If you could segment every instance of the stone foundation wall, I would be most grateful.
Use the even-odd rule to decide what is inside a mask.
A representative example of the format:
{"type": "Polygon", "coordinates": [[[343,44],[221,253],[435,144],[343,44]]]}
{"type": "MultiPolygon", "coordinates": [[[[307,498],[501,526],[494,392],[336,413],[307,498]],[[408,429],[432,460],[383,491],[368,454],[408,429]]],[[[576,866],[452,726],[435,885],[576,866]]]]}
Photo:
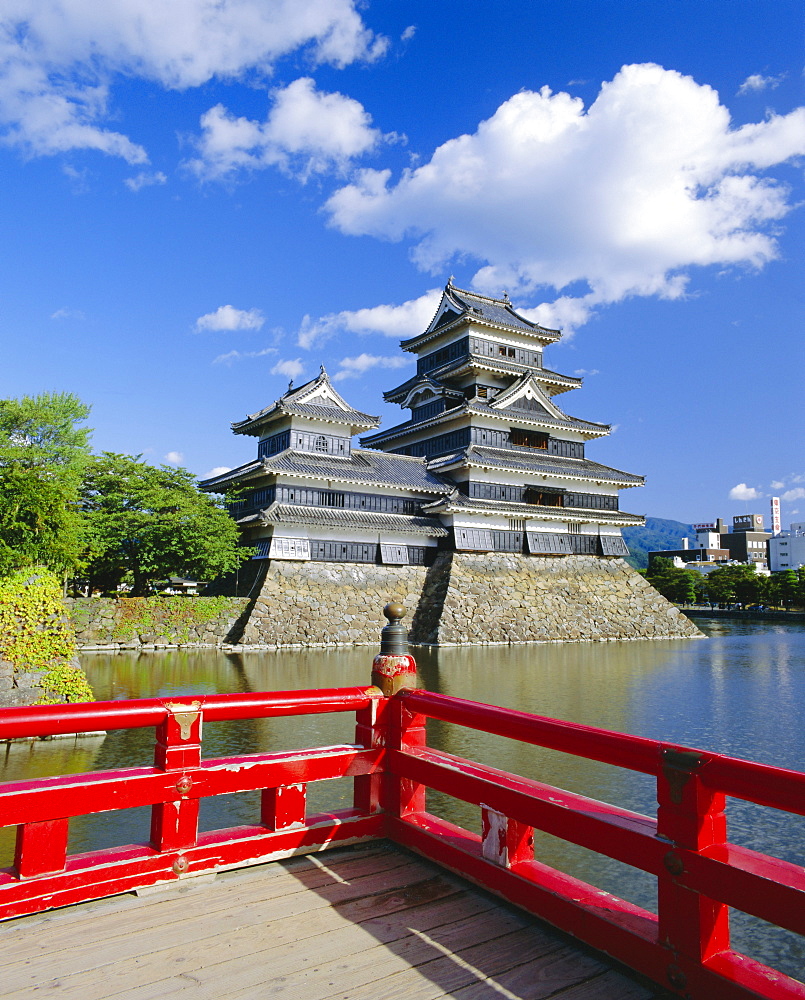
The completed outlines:
{"type": "Polygon", "coordinates": [[[262,585],[240,639],[244,646],[363,644],[377,645],[383,605],[392,600],[403,602],[409,610],[410,641],[418,644],[503,643],[692,637],[702,635],[695,625],[622,560],[579,556],[555,558],[504,554],[439,553],[432,568],[274,561],[268,564],[262,585]]]}
{"type": "Polygon", "coordinates": [[[179,597],[164,598],[117,598],[66,599],[65,603],[76,635],[77,646],[85,650],[107,650],[147,648],[164,648],[178,646],[219,646],[240,641],[242,620],[249,607],[247,598],[229,597],[179,597]]]}
{"type": "Polygon", "coordinates": [[[415,617],[416,642],[446,644],[456,643],[606,640],[701,636],[699,629],[622,559],[602,559],[590,556],[538,557],[500,553],[491,554],[443,553],[430,570],[421,605],[415,617]]]}
{"type": "Polygon", "coordinates": [[[312,646],[327,645],[378,644],[380,627],[387,624],[381,609],[393,599],[401,601],[409,609],[408,624],[423,597],[428,570],[421,566],[382,566],[340,563],[275,561],[268,564],[260,591],[242,635],[242,644],[276,646],[297,645],[312,646]]]}

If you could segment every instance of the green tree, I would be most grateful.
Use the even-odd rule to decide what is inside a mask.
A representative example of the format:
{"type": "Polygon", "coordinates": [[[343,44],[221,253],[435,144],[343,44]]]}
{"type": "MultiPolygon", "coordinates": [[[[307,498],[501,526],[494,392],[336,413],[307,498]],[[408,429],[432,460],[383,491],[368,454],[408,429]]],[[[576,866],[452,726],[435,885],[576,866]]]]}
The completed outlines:
{"type": "Polygon", "coordinates": [[[775,603],[780,604],[787,608],[798,602],[800,591],[800,579],[796,571],[789,569],[772,574],[770,582],[770,592],[775,603]]]}
{"type": "Polygon", "coordinates": [[[63,575],[79,566],[82,547],[82,520],[78,502],[82,471],[89,457],[89,428],[81,425],[90,409],[74,395],[67,393],[46,393],[34,396],[0,400],[0,574],[6,574],[26,565],[41,564],[63,575]]]}
{"type": "Polygon", "coordinates": [[[763,579],[757,575],[754,565],[737,564],[724,566],[714,570],[706,576],[706,591],[709,599],[717,603],[739,603],[743,605],[757,602],[762,598],[764,591],[763,579]]]}
{"type": "Polygon", "coordinates": [[[691,603],[696,599],[699,575],[694,571],[686,570],[675,566],[670,558],[657,556],[652,559],[646,575],[647,580],[667,599],[676,603],[691,603]]]}
{"type": "Polygon", "coordinates": [[[134,596],[145,594],[153,582],[174,575],[208,579],[233,570],[251,553],[239,545],[239,531],[220,500],[215,500],[199,490],[195,479],[186,469],[148,466],[140,457],[104,453],[93,458],[86,468],[81,494],[81,503],[86,522],[87,559],[87,580],[90,591],[115,589],[121,582],[132,583],[134,596]]]}

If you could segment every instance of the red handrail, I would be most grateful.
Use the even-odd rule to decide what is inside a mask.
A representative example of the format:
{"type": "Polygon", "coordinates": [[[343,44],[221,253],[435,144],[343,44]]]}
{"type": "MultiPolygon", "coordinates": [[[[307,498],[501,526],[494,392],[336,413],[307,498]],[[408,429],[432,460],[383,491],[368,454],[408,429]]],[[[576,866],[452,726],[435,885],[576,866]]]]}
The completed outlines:
{"type": "Polygon", "coordinates": [[[196,696],[188,695],[173,698],[81,703],[68,705],[28,706],[0,710],[0,740],[78,733],[93,731],[152,727],[162,723],[174,705],[197,706],[209,721],[352,711],[367,707],[373,700],[380,698],[380,693],[372,687],[357,687],[277,692],[196,696]]]}
{"type": "MultiPolygon", "coordinates": [[[[354,687],[324,690],[224,695],[0,710],[0,739],[152,726],[156,732],[154,766],[0,784],[0,825],[18,827],[14,868],[0,875],[0,917],[15,916],[207,871],[247,864],[361,839],[386,836],[435,859],[647,975],[679,995],[704,1000],[804,1000],[805,985],[730,949],[728,907],[733,906],[799,933],[805,933],[805,869],[727,842],[725,795],[805,815],[805,774],[675,745],[421,691],[407,690],[385,697],[377,688],[354,687]],[[426,747],[425,722],[428,717],[649,774],[656,777],[659,807],[656,817],[648,817],[426,747]],[[355,744],[201,760],[201,722],[320,713],[356,712],[355,744]],[[541,863],[532,850],[535,828],[653,874],[658,883],[658,912],[654,914],[541,863]],[[68,856],[68,821],[81,814],[150,805],[152,812],[150,843],[68,856]],[[198,810],[200,798],[259,789],[261,814],[252,825],[198,834],[198,810]],[[354,778],[354,808],[316,816],[306,815],[306,783],[341,777],[354,778]],[[481,837],[429,814],[425,807],[426,787],[478,805],[482,821],[481,837]]],[[[379,683],[398,684],[401,656],[377,657],[373,676],[379,683]]]]}

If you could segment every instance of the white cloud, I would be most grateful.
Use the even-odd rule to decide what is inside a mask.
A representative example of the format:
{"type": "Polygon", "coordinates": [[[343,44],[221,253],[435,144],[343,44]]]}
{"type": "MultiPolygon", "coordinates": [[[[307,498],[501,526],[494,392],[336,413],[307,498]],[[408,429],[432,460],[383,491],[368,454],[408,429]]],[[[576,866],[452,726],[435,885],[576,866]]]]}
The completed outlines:
{"type": "Polygon", "coordinates": [[[265,320],[259,309],[242,310],[227,304],[220,307],[214,312],[203,315],[196,320],[195,326],[197,331],[205,330],[222,331],[251,330],[260,330],[264,324],[265,320]]]}
{"type": "Polygon", "coordinates": [[[780,490],[784,488],[786,484],[782,481],[775,480],[770,483],[770,488],[774,490],[780,490]]]}
{"type": "Polygon", "coordinates": [[[200,155],[186,164],[203,179],[215,179],[227,176],[240,169],[257,169],[275,165],[304,179],[315,173],[321,173],[332,169],[343,171],[351,159],[374,149],[382,134],[371,126],[371,118],[360,103],[342,94],[317,91],[314,80],[306,76],[272,92],[273,105],[264,123],[234,116],[219,103],[201,116],[202,135],[196,144],[200,155]]]}
{"type": "Polygon", "coordinates": [[[275,375],[279,374],[284,375],[293,380],[299,377],[304,371],[304,365],[300,358],[292,360],[281,360],[274,365],[271,370],[271,374],[275,375]]]}
{"type": "Polygon", "coordinates": [[[325,204],[332,224],[343,233],[414,242],[413,259],[424,270],[438,270],[455,258],[476,260],[480,266],[473,280],[478,289],[499,294],[502,288],[530,296],[547,287],[560,293],[554,302],[542,304],[533,314],[542,322],[580,325],[596,308],[634,295],[676,298],[684,295],[691,268],[708,265],[761,267],[778,254],[773,225],[792,208],[785,185],[756,173],[805,152],[805,109],[734,129],[714,90],[676,72],[650,64],[625,66],[586,110],[581,99],[562,93],[522,91],[505,102],[472,134],[451,139],[435,150],[428,163],[404,171],[395,184],[389,170],[364,169],[325,204]]]}
{"type": "Polygon", "coordinates": [[[179,465],[182,463],[184,457],[182,453],[177,451],[170,451],[164,455],[164,459],[168,464],[179,465]]]}
{"type": "Polygon", "coordinates": [[[329,314],[314,320],[309,316],[304,316],[298,337],[299,346],[309,348],[315,343],[325,340],[337,333],[344,332],[366,335],[377,333],[393,338],[404,339],[422,332],[432,320],[440,301],[441,289],[432,289],[415,299],[409,300],[399,305],[380,305],[352,311],[348,310],[329,314]]]}
{"type": "Polygon", "coordinates": [[[805,488],[797,487],[781,494],[781,500],[785,502],[790,503],[800,499],[805,499],[805,488]]]}
{"type": "Polygon", "coordinates": [[[73,319],[82,320],[86,317],[83,311],[66,307],[61,307],[51,314],[50,319],[73,319]]]}
{"type": "Polygon", "coordinates": [[[597,369],[588,370],[584,369],[576,369],[573,374],[579,377],[588,376],[595,376],[601,372],[597,369]]]}
{"type": "Polygon", "coordinates": [[[375,368],[390,369],[404,368],[415,361],[414,356],[379,356],[363,353],[355,357],[345,357],[339,363],[340,368],[334,376],[334,381],[339,381],[349,378],[358,377],[375,368]]]}
{"type": "Polygon", "coordinates": [[[753,487],[749,487],[746,483],[741,483],[733,487],[729,492],[729,498],[733,500],[749,501],[762,499],[765,495],[753,487]]]}
{"type": "Polygon", "coordinates": [[[737,94],[743,95],[768,89],[774,89],[779,86],[786,74],[784,73],[776,77],[772,76],[764,76],[760,74],[752,74],[745,79],[738,89],[737,94]]]}
{"type": "Polygon", "coordinates": [[[119,77],[148,80],[172,89],[198,87],[215,77],[235,79],[250,70],[267,76],[277,59],[303,48],[314,62],[342,67],[359,60],[371,61],[383,55],[388,41],[365,28],[355,0],[175,0],[158,4],[150,0],[119,0],[105,3],[82,0],[49,0],[35,4],[27,0],[5,0],[0,18],[0,124],[5,126],[7,140],[38,156],[74,149],[95,149],[137,165],[149,161],[145,149],[120,133],[107,129],[113,85],[119,77]]]}
{"type": "Polygon", "coordinates": [[[413,38],[416,32],[416,25],[410,25],[405,28],[400,37],[403,42],[408,41],[413,38]]]}
{"type": "Polygon", "coordinates": [[[142,171],[133,177],[124,179],[124,183],[131,191],[136,193],[146,186],[163,185],[167,183],[167,177],[164,173],[159,171],[154,172],[142,171]]]}
{"type": "Polygon", "coordinates": [[[278,354],[278,349],[270,347],[255,351],[242,352],[235,350],[219,355],[213,359],[213,364],[225,364],[229,367],[234,362],[250,358],[256,358],[278,354]]]}
{"type": "Polygon", "coordinates": [[[221,466],[210,469],[201,479],[211,479],[224,474],[231,471],[231,467],[221,466]]]}

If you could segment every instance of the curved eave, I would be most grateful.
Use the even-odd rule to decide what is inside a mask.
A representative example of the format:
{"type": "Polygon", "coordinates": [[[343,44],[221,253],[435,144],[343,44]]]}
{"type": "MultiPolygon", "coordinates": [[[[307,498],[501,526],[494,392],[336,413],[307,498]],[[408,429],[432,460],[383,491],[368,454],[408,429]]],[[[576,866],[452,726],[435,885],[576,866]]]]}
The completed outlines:
{"type": "Polygon", "coordinates": [[[422,429],[436,428],[463,415],[470,415],[497,418],[506,425],[518,424],[549,429],[562,429],[576,431],[587,439],[607,436],[610,432],[609,425],[593,425],[570,418],[565,420],[549,417],[541,418],[523,415],[529,411],[515,411],[511,409],[497,411],[475,407],[471,401],[461,406],[452,408],[425,420],[407,422],[371,436],[361,438],[361,445],[371,447],[398,439],[403,440],[422,429]]]}
{"type": "Polygon", "coordinates": [[[516,519],[566,522],[598,523],[624,527],[629,526],[639,526],[645,523],[644,516],[621,511],[605,511],[581,508],[561,508],[519,503],[491,501],[477,501],[461,497],[451,497],[446,500],[426,505],[423,509],[436,514],[460,514],[480,516],[502,516],[516,519]]]}
{"type": "Polygon", "coordinates": [[[473,400],[469,402],[468,411],[472,414],[480,416],[499,416],[503,422],[511,424],[517,422],[534,426],[543,426],[547,428],[554,428],[558,427],[575,431],[584,435],[589,439],[607,436],[611,431],[611,425],[595,424],[565,415],[565,419],[549,416],[541,417],[528,415],[531,411],[520,410],[514,407],[497,409],[493,407],[480,407],[475,405],[473,400]]]}
{"type": "MultiPolygon", "coordinates": [[[[428,493],[436,495],[444,494],[449,488],[446,484],[415,482],[408,483],[383,476],[381,471],[375,466],[370,466],[365,477],[350,476],[349,459],[343,459],[344,466],[343,470],[335,467],[320,471],[310,467],[295,469],[282,465],[271,463],[288,455],[287,451],[261,461],[263,475],[272,475],[282,479],[307,480],[347,485],[364,488],[370,485],[398,490],[408,494],[417,494],[428,493]]],[[[422,459],[396,455],[390,456],[383,452],[377,452],[382,458],[413,462],[425,465],[422,459]]]]}
{"type": "Polygon", "coordinates": [[[217,477],[199,481],[199,488],[206,492],[219,493],[224,493],[229,489],[234,487],[247,480],[265,475],[265,469],[262,462],[258,460],[254,460],[217,477]]]}
{"type": "MultiPolygon", "coordinates": [[[[533,374],[538,381],[553,388],[552,396],[583,386],[582,379],[565,376],[544,368],[535,368],[504,361],[499,361],[479,355],[470,355],[465,358],[449,362],[427,373],[428,377],[436,381],[449,377],[456,377],[469,371],[489,372],[505,377],[520,377],[527,374],[533,374]]],[[[405,382],[383,394],[384,401],[391,403],[400,403],[412,389],[420,376],[414,376],[405,382]]]]}
{"type": "Polygon", "coordinates": [[[532,330],[518,326],[495,323],[481,317],[464,313],[449,323],[435,328],[417,336],[400,342],[401,349],[415,353],[419,347],[463,326],[475,325],[492,331],[530,337],[540,341],[544,347],[561,339],[561,332],[540,327],[536,327],[532,330]]]}
{"type": "Polygon", "coordinates": [[[535,368],[515,363],[509,363],[478,355],[472,355],[458,363],[453,362],[437,370],[438,377],[456,377],[469,371],[484,371],[505,376],[514,376],[518,377],[527,374],[532,374],[537,381],[551,387],[554,391],[551,395],[556,395],[582,386],[582,379],[562,375],[543,368],[535,368]]]}
{"type": "Polygon", "coordinates": [[[580,467],[569,464],[583,460],[571,459],[557,459],[568,463],[559,469],[527,468],[518,465],[508,466],[500,461],[486,461],[480,457],[476,457],[463,451],[455,456],[453,460],[449,460],[440,465],[438,458],[429,463],[440,473],[458,469],[478,468],[487,471],[492,470],[506,472],[521,476],[525,475],[540,476],[546,478],[612,486],[619,489],[642,486],[646,483],[644,478],[635,476],[615,470],[610,470],[625,478],[615,478],[607,477],[605,467],[600,467],[602,475],[596,470],[585,471],[580,467]]]}
{"type": "Polygon", "coordinates": [[[287,524],[296,524],[315,527],[349,529],[408,534],[432,538],[445,538],[450,533],[436,518],[417,515],[402,515],[293,505],[276,502],[261,512],[259,519],[262,525],[287,524]]]}
{"type": "Polygon", "coordinates": [[[260,437],[262,428],[280,418],[295,416],[301,416],[322,423],[348,428],[350,437],[380,425],[380,418],[367,415],[367,419],[358,421],[351,419],[346,415],[342,418],[328,416],[321,414],[312,415],[296,408],[281,409],[272,410],[267,416],[246,420],[231,424],[232,433],[256,437],[260,437]]]}

